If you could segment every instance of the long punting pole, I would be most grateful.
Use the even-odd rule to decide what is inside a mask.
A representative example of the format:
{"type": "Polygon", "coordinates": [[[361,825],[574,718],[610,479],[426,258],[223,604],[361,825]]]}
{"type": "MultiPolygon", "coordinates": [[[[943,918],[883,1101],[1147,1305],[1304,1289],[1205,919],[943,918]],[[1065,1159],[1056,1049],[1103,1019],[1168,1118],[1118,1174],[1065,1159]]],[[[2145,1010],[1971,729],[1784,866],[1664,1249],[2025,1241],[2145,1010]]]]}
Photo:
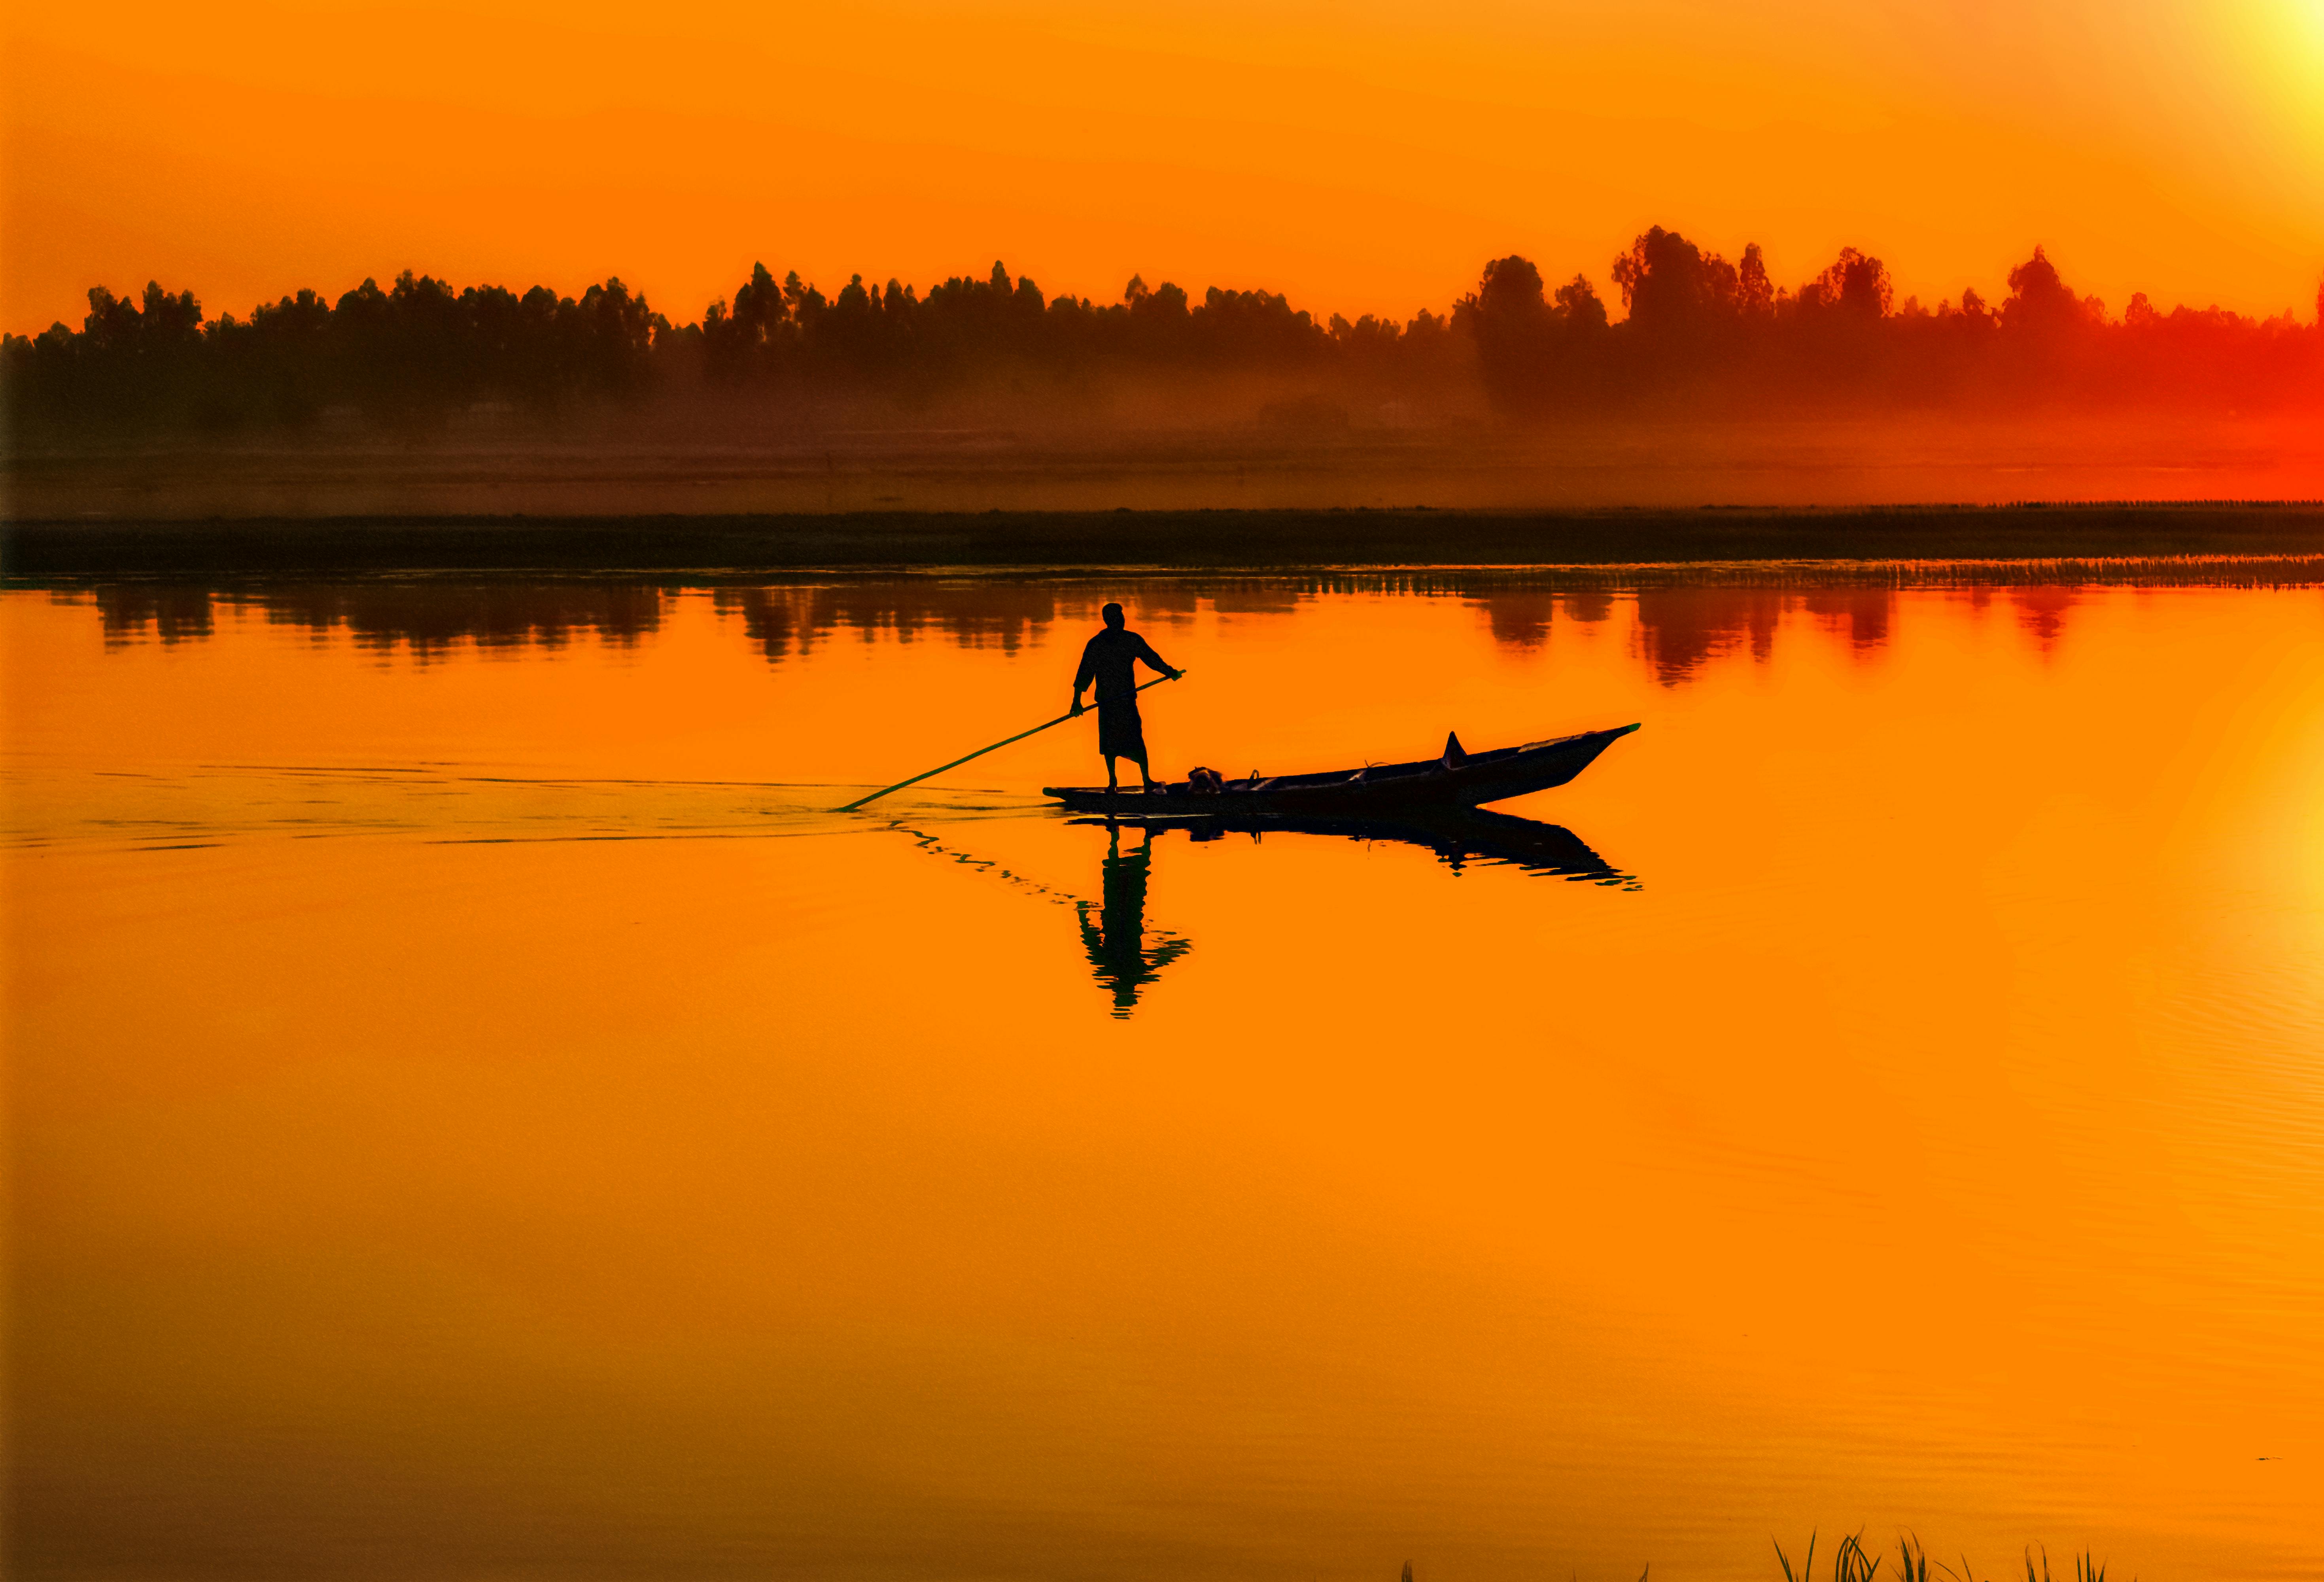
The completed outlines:
{"type": "MultiPolygon", "coordinates": [[[[1068,713],[910,778],[871,793],[834,810],[839,812],[855,810],[878,799],[1049,728],[1077,716],[1068,713]]],[[[1141,691],[1184,675],[1186,671],[1179,671],[1176,675],[1159,677],[1136,687],[1133,691],[1141,691]]]]}

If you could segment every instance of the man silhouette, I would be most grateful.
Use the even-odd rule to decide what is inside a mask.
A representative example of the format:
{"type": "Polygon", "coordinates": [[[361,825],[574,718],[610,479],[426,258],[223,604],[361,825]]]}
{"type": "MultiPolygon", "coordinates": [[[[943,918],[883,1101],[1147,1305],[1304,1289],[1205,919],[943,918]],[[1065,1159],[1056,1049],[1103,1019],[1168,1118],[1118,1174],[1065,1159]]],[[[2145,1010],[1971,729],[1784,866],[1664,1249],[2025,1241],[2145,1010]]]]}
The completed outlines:
{"type": "Polygon", "coordinates": [[[1084,711],[1082,692],[1094,684],[1099,717],[1099,751],[1106,758],[1109,792],[1119,790],[1117,759],[1126,757],[1138,764],[1143,791],[1152,791],[1148,761],[1136,696],[1135,664],[1141,661],[1162,674],[1175,679],[1181,673],[1160,658],[1139,634],[1127,631],[1122,606],[1110,602],[1101,610],[1105,627],[1088,641],[1075,678],[1071,713],[1076,717],[1084,711]]]}

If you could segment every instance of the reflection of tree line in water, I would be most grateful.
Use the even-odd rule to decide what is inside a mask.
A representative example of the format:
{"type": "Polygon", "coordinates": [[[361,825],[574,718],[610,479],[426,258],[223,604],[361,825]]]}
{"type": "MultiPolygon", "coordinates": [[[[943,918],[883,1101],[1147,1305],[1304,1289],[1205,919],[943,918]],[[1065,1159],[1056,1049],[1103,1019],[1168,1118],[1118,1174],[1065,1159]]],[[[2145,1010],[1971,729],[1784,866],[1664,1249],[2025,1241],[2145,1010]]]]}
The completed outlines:
{"type": "Polygon", "coordinates": [[[334,301],[309,290],[237,316],[207,319],[193,294],[149,283],[138,302],[93,289],[82,324],[0,340],[0,398],[29,435],[164,429],[301,428],[336,407],[401,429],[433,426],[481,402],[546,415],[674,390],[806,410],[835,398],[923,406],[951,390],[1032,392],[1084,409],[1108,380],[1233,376],[1306,390],[1276,403],[1275,421],[1292,427],[1347,428],[1352,405],[1478,392],[1509,412],[1657,410],[1984,412],[2043,403],[2109,411],[2128,404],[2225,412],[2314,406],[2324,395],[2324,328],[2284,314],[2264,321],[2214,308],[2159,310],[2139,293],[2118,313],[2071,289],[2040,248],[2007,274],[2008,295],[1989,305],[1973,287],[1931,306],[1895,296],[1885,264],[1851,247],[1795,290],[1775,285],[1756,245],[1733,262],[1656,226],[1611,262],[1625,315],[1618,322],[1584,274],[1552,287],[1533,262],[1513,255],[1486,264],[1476,288],[1441,314],[1320,318],[1265,290],[1187,291],[1132,277],[1118,302],[1047,294],[1002,266],[918,290],[856,278],[835,295],[763,266],[693,323],[673,323],[614,278],[574,298],[402,275],[384,291],[372,279],[334,301]]]}
{"type": "MultiPolygon", "coordinates": [[[[460,578],[264,584],[230,589],[155,582],[100,583],[90,592],[110,644],[152,637],[167,643],[206,639],[214,634],[217,607],[258,610],[270,624],[300,626],[318,634],[344,630],[361,646],[438,653],[457,645],[558,647],[584,636],[627,647],[658,633],[681,586],[592,578],[549,580],[460,578]]],[[[964,647],[995,646],[1012,653],[1061,620],[1090,623],[1107,595],[1065,595],[1051,587],[995,580],[971,583],[911,582],[712,587],[708,590],[719,614],[740,622],[746,638],[772,661],[805,653],[843,629],[862,636],[940,634],[964,647]]],[[[1146,619],[1191,617],[1207,598],[1221,614],[1290,614],[1308,593],[1304,587],[1182,587],[1166,584],[1133,592],[1146,619]]]]}
{"type": "Polygon", "coordinates": [[[987,874],[1031,896],[1075,910],[1084,955],[1098,985],[1111,996],[1116,1019],[1128,1019],[1144,989],[1157,981],[1164,969],[1193,951],[1193,941],[1170,931],[1148,928],[1146,911],[1156,842],[1175,829],[1201,844],[1243,833],[1259,844],[1267,834],[1324,837],[1370,844],[1406,845],[1431,851],[1457,877],[1471,865],[1511,866],[1528,873],[1631,891],[1643,888],[1636,876],[1618,871],[1567,828],[1539,821],[1477,809],[1396,819],[1281,819],[1185,818],[1075,818],[1073,825],[1104,827],[1108,842],[1099,867],[1102,900],[1095,902],[1018,874],[997,862],[966,853],[902,822],[891,824],[927,853],[987,874]],[[1138,837],[1126,848],[1125,832],[1138,837]]]}
{"type": "Polygon", "coordinates": [[[300,627],[318,637],[345,630],[361,648],[405,649],[422,656],[445,652],[460,644],[555,649],[584,637],[628,647],[659,630],[668,590],[657,586],[605,580],[502,581],[459,578],[271,584],[259,587],[222,589],[163,583],[112,583],[97,586],[92,594],[109,647],[150,636],[166,644],[206,639],[214,634],[217,608],[257,610],[270,624],[300,627]]]}
{"type": "MultiPolygon", "coordinates": [[[[804,655],[842,631],[862,638],[938,636],[967,648],[997,647],[1008,654],[1044,643],[1053,625],[1090,624],[1106,597],[1121,597],[1146,623],[1190,621],[1207,606],[1213,614],[1288,615],[1320,596],[1391,593],[1462,599],[1480,612],[1494,642],[1515,652],[1543,649],[1559,621],[1591,627],[1613,619],[1618,600],[1634,606],[1634,652],[1665,685],[1680,685],[1713,661],[1746,652],[1765,662],[1785,620],[1801,616],[1868,656],[1888,642],[1900,593],[1898,583],[1835,580],[1799,587],[1674,580],[1625,587],[1609,578],[1561,587],[1511,576],[1410,573],[1209,582],[1193,578],[1115,585],[1091,593],[1031,581],[993,579],[709,587],[714,606],[771,661],[804,655]]],[[[460,645],[557,648],[583,638],[628,647],[657,634],[682,586],[592,578],[507,581],[464,578],[257,585],[228,589],[157,582],[108,583],[56,593],[60,599],[91,598],[110,646],[153,638],[166,644],[210,638],[220,605],[320,635],[345,631],[359,647],[437,657],[460,645]]],[[[2070,611],[2100,582],[1986,580],[1969,573],[1932,584],[1979,613],[1998,606],[2046,650],[2064,634],[2070,611]]],[[[2318,575],[2241,576],[2225,563],[2202,569],[2145,567],[2138,585],[2305,586],[2318,575]]]]}

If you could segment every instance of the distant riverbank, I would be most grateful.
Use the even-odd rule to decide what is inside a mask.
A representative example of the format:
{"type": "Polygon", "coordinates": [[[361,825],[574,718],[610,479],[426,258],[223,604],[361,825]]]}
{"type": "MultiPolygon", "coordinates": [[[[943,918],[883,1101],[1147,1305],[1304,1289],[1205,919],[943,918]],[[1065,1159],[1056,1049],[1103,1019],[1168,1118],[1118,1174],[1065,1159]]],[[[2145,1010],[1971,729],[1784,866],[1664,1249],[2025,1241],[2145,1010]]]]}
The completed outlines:
{"type": "Polygon", "coordinates": [[[2324,554],[2324,504],[2304,503],[1782,509],[1609,509],[1558,511],[1325,510],[1102,511],[537,517],[481,516],[16,521],[6,524],[1,569],[9,578],[458,571],[815,571],[1385,569],[1397,567],[1596,568],[1779,562],[2295,560],[2324,554]]]}

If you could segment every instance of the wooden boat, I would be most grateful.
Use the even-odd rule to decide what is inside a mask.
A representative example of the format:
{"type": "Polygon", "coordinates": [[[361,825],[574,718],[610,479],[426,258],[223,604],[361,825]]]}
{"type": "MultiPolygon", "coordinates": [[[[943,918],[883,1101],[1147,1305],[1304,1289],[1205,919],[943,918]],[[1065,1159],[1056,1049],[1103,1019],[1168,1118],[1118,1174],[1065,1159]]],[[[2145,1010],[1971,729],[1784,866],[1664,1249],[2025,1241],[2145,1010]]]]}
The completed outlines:
{"type": "Polygon", "coordinates": [[[1044,788],[1042,793],[1075,810],[1136,817],[1163,811],[1222,816],[1311,815],[1360,818],[1419,809],[1471,808],[1562,785],[1573,779],[1615,740],[1641,727],[1636,724],[1474,754],[1466,753],[1452,734],[1440,758],[1336,771],[1228,781],[1219,790],[1198,792],[1186,782],[1158,784],[1150,792],[1131,788],[1113,792],[1102,787],[1044,788]]]}

